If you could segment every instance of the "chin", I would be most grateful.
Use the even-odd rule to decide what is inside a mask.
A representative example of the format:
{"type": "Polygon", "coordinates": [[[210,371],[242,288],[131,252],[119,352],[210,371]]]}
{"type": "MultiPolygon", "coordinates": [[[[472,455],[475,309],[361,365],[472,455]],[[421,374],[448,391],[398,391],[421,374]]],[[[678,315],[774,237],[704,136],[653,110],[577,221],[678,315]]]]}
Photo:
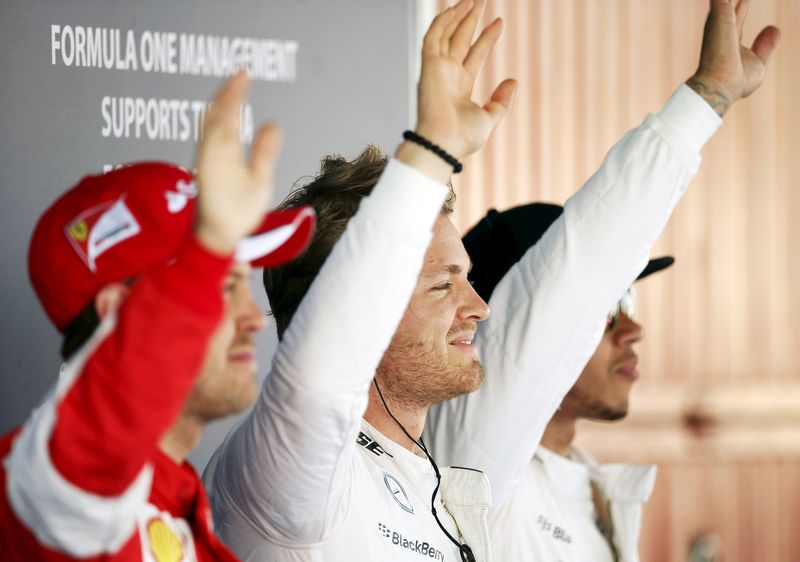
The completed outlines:
{"type": "Polygon", "coordinates": [[[615,403],[611,403],[600,400],[586,400],[584,396],[576,397],[573,389],[568,397],[572,396],[573,398],[571,410],[581,418],[598,421],[606,421],[610,422],[620,420],[626,417],[628,413],[628,403],[627,399],[623,401],[615,403]]]}
{"type": "Polygon", "coordinates": [[[208,405],[202,412],[202,416],[207,422],[211,422],[217,420],[246,411],[252,406],[254,400],[247,396],[238,396],[234,398],[230,397],[226,400],[216,402],[208,405]]]}
{"type": "Polygon", "coordinates": [[[467,364],[463,364],[453,368],[451,372],[451,379],[453,383],[447,396],[440,401],[451,399],[464,394],[472,393],[479,389],[483,382],[485,375],[483,366],[479,360],[474,360],[467,364]]]}
{"type": "Polygon", "coordinates": [[[242,390],[234,404],[235,409],[230,414],[236,414],[247,410],[252,407],[256,400],[258,391],[258,387],[253,379],[253,384],[246,389],[242,390]]]}
{"type": "Polygon", "coordinates": [[[465,393],[477,391],[483,383],[485,376],[485,372],[482,363],[476,359],[469,368],[471,375],[469,378],[470,384],[469,388],[465,389],[465,393]]]}
{"type": "Polygon", "coordinates": [[[624,419],[628,413],[628,406],[626,402],[625,404],[614,407],[606,407],[596,412],[595,419],[612,422],[613,421],[618,421],[624,419]]]}
{"type": "Polygon", "coordinates": [[[207,417],[212,420],[224,418],[233,415],[241,413],[249,409],[255,401],[257,393],[257,389],[255,383],[251,385],[236,387],[229,387],[229,392],[221,393],[211,402],[207,417]]]}
{"type": "Polygon", "coordinates": [[[610,410],[601,418],[603,421],[607,421],[611,422],[615,421],[619,421],[623,419],[627,416],[627,410],[610,410]]]}

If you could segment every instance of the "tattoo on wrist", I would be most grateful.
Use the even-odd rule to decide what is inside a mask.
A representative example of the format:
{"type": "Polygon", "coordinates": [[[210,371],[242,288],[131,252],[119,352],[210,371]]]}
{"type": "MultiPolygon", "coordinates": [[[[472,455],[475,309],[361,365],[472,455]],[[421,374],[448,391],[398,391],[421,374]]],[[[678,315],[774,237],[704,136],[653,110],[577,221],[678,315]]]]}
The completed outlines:
{"type": "Polygon", "coordinates": [[[712,88],[702,81],[696,78],[691,78],[685,83],[705,100],[720,117],[724,116],[731,104],[731,100],[722,92],[712,88]]]}

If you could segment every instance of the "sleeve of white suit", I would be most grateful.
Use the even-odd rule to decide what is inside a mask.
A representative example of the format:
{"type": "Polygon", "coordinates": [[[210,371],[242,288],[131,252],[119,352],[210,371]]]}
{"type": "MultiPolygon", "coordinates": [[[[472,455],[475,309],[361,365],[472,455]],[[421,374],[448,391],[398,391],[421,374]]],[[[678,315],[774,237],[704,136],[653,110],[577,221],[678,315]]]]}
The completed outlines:
{"type": "Polygon", "coordinates": [[[304,545],[324,540],[333,534],[346,511],[348,478],[356,448],[356,438],[367,403],[369,386],[413,292],[433,228],[448,189],[410,167],[392,160],[370,196],[365,198],[311,286],[284,335],[253,411],[223,443],[211,483],[214,502],[225,502],[225,509],[235,509],[257,532],[272,541],[288,545],[304,545]]]}
{"type": "Polygon", "coordinates": [[[628,132],[610,151],[601,167],[565,205],[563,214],[497,285],[490,300],[491,317],[480,325],[476,340],[486,372],[485,382],[479,391],[436,406],[429,415],[426,431],[435,457],[442,463],[476,468],[487,472],[492,486],[493,509],[497,509],[510,495],[520,471],[529,463],[551,417],[597,347],[604,330],[607,313],[645,267],[651,248],[700,163],[699,151],[722,122],[706,102],[688,87],[682,85],[659,114],[648,116],[640,126],[628,132]]]}

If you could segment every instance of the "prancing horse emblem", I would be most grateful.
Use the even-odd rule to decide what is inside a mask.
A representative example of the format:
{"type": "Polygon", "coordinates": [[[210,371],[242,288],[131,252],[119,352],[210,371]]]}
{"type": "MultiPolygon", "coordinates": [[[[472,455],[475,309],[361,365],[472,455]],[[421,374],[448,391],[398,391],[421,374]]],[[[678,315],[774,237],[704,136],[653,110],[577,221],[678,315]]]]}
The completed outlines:
{"type": "Polygon", "coordinates": [[[413,507],[403,487],[397,479],[390,474],[385,472],[384,475],[384,481],[387,488],[392,496],[402,509],[412,514],[414,513],[413,507]]]}

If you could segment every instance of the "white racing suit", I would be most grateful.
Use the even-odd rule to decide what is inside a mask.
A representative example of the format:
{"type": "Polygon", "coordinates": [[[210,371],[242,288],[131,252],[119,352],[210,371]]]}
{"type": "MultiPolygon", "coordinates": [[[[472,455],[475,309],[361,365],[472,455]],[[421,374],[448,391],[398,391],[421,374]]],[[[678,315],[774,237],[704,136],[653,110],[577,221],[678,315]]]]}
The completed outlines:
{"type": "MultiPolygon", "coordinates": [[[[722,122],[705,101],[683,84],[659,113],[647,117],[641,125],[627,133],[610,151],[601,167],[565,205],[563,213],[533,247],[514,265],[497,285],[490,299],[491,317],[479,325],[476,341],[487,374],[480,390],[431,408],[424,434],[434,458],[445,464],[475,467],[488,475],[492,487],[491,536],[495,560],[585,561],[576,545],[588,538],[574,535],[571,550],[563,551],[563,543],[554,538],[549,548],[543,545],[525,517],[512,517],[507,514],[536,510],[536,495],[524,493],[535,485],[524,482],[538,473],[528,469],[548,422],[602,339],[607,313],[645,267],[651,249],[700,163],[699,151],[722,122]],[[500,512],[505,513],[501,523],[495,523],[500,512]]],[[[638,561],[634,540],[628,540],[620,558],[626,562],[638,561]]]]}
{"type": "MultiPolygon", "coordinates": [[[[450,562],[459,560],[458,548],[445,537],[430,512],[430,500],[436,481],[429,462],[383,436],[361,419],[367,406],[369,385],[399,323],[416,284],[434,224],[448,190],[402,162],[391,161],[370,196],[365,198],[303,299],[279,345],[271,370],[252,412],[228,436],[210,462],[204,477],[211,498],[216,530],[229,547],[245,561],[418,561],[429,559],[450,562]]],[[[479,562],[489,561],[487,524],[489,491],[485,476],[475,470],[444,470],[441,494],[436,506],[441,521],[452,535],[468,543],[479,562]]]]}

